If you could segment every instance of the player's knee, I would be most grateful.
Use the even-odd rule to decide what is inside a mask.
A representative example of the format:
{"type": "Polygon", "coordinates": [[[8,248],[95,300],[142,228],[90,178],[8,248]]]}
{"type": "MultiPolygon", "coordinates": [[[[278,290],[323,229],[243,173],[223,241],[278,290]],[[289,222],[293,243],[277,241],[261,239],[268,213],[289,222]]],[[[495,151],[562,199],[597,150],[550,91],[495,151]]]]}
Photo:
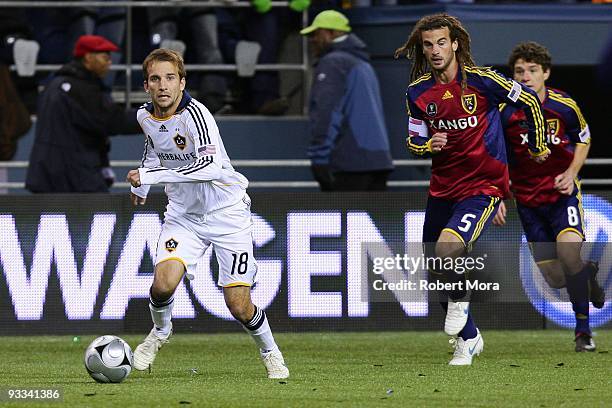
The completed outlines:
{"type": "Polygon", "coordinates": [[[556,289],[560,289],[565,287],[566,285],[565,279],[563,275],[559,276],[558,274],[548,273],[543,273],[544,278],[547,283],[551,288],[556,289]]]}
{"type": "Polygon", "coordinates": [[[581,257],[582,237],[571,231],[562,234],[558,237],[556,245],[557,256],[567,273],[572,274],[572,275],[578,273],[583,267],[583,263],[581,257]]]}
{"type": "Polygon", "coordinates": [[[156,302],[161,303],[166,301],[172,297],[174,292],[174,288],[170,288],[169,286],[155,285],[155,281],[151,288],[150,293],[151,299],[156,302]]]}
{"type": "Polygon", "coordinates": [[[571,275],[578,273],[581,269],[582,271],[583,263],[581,259],[580,252],[567,247],[561,246],[561,248],[558,248],[557,255],[559,260],[563,266],[564,270],[571,275]]]}
{"type": "Polygon", "coordinates": [[[565,271],[563,266],[558,259],[552,258],[550,259],[543,259],[538,262],[538,267],[542,275],[546,282],[551,288],[558,289],[562,288],[566,286],[565,271]]]}
{"type": "Polygon", "coordinates": [[[464,249],[463,243],[458,241],[454,242],[445,242],[439,241],[436,243],[435,252],[436,256],[442,258],[451,257],[455,257],[459,256],[463,253],[464,249]]]}
{"type": "Polygon", "coordinates": [[[235,319],[243,323],[248,322],[253,316],[253,308],[252,304],[241,299],[232,299],[225,302],[232,315],[235,319]]]}

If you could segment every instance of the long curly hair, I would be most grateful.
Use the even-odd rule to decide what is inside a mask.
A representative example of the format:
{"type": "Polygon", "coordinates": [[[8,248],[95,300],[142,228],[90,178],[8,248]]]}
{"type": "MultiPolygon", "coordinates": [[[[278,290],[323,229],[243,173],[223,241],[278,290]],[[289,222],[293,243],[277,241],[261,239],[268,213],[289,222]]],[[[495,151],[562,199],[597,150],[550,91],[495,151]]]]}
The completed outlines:
{"type": "Polygon", "coordinates": [[[449,29],[451,42],[457,41],[458,45],[455,55],[462,73],[462,81],[461,85],[462,89],[466,89],[467,85],[465,66],[471,67],[476,65],[471,54],[471,42],[469,34],[458,19],[445,13],[440,13],[422,17],[416,24],[404,45],[396,50],[394,55],[396,59],[404,55],[409,59],[414,61],[411,69],[410,80],[412,82],[427,72],[432,70],[423,52],[422,39],[422,32],[429,31],[446,27],[449,29]]]}

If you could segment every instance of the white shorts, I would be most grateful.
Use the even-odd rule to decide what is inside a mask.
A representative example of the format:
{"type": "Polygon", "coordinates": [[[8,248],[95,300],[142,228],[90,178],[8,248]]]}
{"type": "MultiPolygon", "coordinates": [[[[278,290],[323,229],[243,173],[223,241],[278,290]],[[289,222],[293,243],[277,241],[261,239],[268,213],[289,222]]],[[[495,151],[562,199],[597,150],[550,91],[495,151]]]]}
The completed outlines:
{"type": "Polygon", "coordinates": [[[193,277],[197,264],[211,244],[215,252],[219,267],[219,276],[217,284],[222,287],[243,286],[252,286],[257,272],[257,265],[253,255],[252,221],[250,209],[250,199],[247,194],[243,199],[236,204],[210,213],[202,216],[184,215],[177,217],[166,217],[162,226],[157,248],[155,265],[167,260],[178,260],[185,266],[188,277],[193,277]]]}

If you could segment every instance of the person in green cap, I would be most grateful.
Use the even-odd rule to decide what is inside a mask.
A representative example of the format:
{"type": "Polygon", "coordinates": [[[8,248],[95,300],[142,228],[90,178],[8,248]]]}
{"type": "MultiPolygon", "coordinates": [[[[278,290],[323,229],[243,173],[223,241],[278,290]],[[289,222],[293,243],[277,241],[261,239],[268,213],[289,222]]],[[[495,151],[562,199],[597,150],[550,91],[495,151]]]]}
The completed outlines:
{"type": "Polygon", "coordinates": [[[349,21],[342,13],[332,10],[325,10],[317,15],[311,25],[300,31],[302,35],[308,35],[312,53],[316,56],[309,106],[312,138],[308,152],[314,177],[318,182],[322,191],[385,191],[388,177],[393,168],[378,79],[372,67],[364,42],[351,32],[349,21]]]}

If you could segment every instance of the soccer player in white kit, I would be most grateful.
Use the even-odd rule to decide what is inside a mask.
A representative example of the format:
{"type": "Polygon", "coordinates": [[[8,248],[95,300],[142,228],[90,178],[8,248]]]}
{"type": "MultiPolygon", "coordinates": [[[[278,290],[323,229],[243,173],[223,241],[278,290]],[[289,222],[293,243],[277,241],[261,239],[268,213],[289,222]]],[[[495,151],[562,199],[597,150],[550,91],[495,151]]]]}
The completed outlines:
{"type": "Polygon", "coordinates": [[[169,200],[157,248],[153,283],[150,292],[150,309],[154,326],[150,333],[134,352],[134,369],[145,370],[152,364],[158,351],[172,334],[171,318],[174,292],[186,272],[192,275],[199,260],[211,244],[214,248],[219,266],[218,286],[222,286],[226,304],[232,314],[244,327],[258,346],[269,378],[287,378],[289,374],[282,355],[274,340],[265,312],[252,303],[250,293],[258,269],[253,254],[250,200],[246,192],[248,180],[233,169],[213,117],[206,107],[194,99],[185,91],[186,75],[182,57],[173,51],[165,49],[155,49],[143,61],[144,89],[152,100],[139,109],[137,116],[146,138],[142,166],[128,173],[127,180],[132,184],[131,199],[134,205],[144,205],[150,185],[163,184],[169,200]]]}

